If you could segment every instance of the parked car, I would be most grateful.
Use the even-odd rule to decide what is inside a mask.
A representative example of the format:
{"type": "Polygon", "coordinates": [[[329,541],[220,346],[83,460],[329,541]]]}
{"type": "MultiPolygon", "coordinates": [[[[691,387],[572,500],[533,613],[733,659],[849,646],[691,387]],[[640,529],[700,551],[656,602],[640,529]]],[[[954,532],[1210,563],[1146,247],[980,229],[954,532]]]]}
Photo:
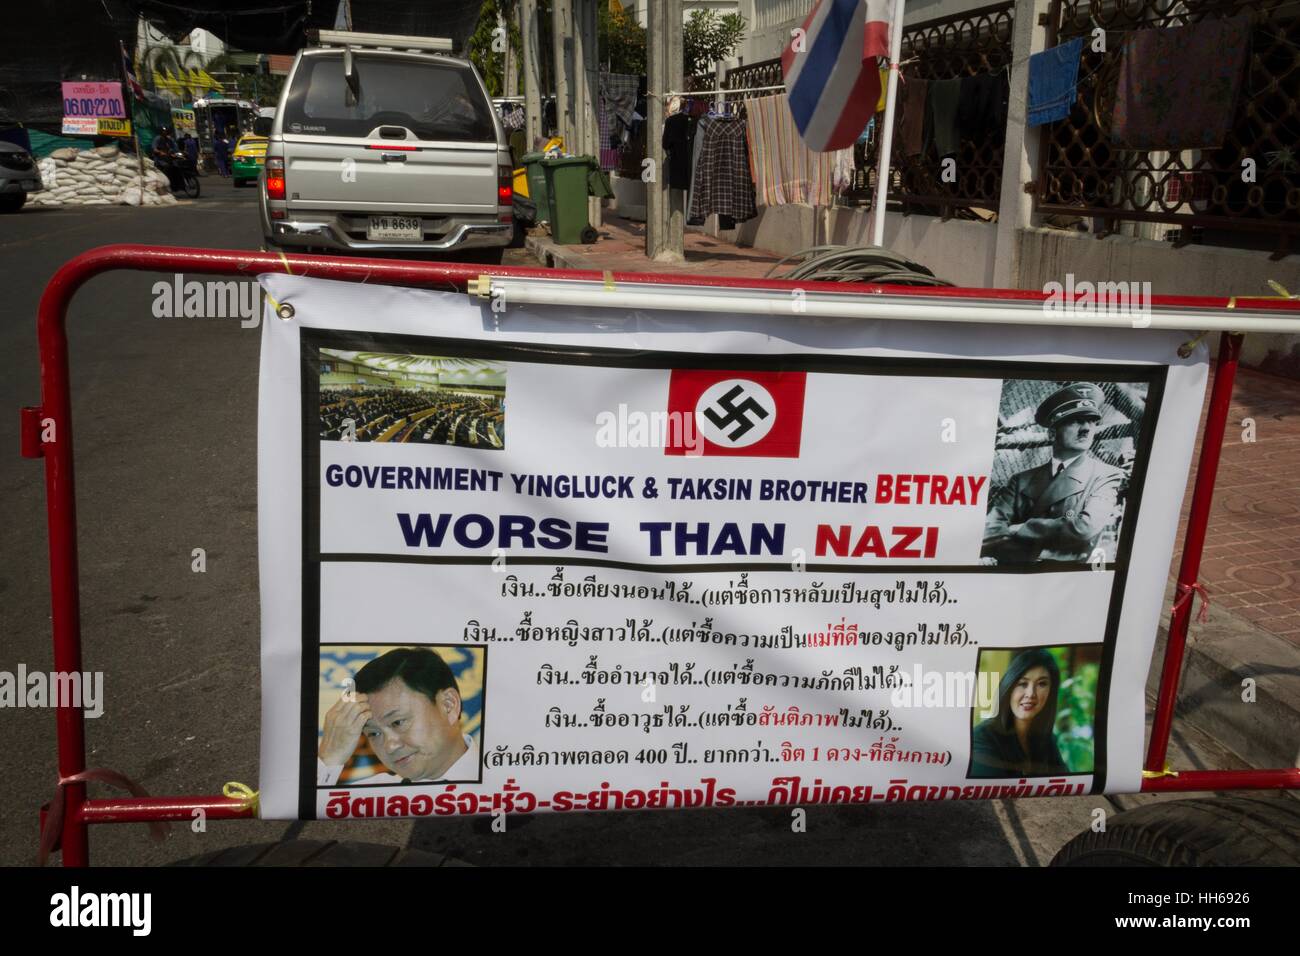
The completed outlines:
{"type": "Polygon", "coordinates": [[[263,232],[268,247],[322,248],[331,251],[475,252],[476,257],[496,262],[513,236],[511,160],[504,132],[479,74],[469,61],[449,56],[450,40],[320,31],[321,47],[299,51],[280,99],[265,156],[260,203],[263,232]]]}
{"type": "Polygon", "coordinates": [[[241,187],[250,183],[257,184],[264,163],[268,141],[267,137],[249,133],[241,136],[236,144],[232,157],[231,169],[233,187],[241,187]]]}
{"type": "Polygon", "coordinates": [[[0,213],[11,213],[19,211],[25,203],[29,193],[41,191],[43,187],[39,169],[32,155],[20,146],[0,140],[0,213]]]}

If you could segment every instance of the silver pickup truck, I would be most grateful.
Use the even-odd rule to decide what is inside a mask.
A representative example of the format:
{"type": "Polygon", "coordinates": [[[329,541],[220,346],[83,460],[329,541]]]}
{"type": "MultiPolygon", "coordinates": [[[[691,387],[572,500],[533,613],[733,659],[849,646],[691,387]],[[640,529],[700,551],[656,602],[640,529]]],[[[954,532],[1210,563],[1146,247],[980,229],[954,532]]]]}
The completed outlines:
{"type": "Polygon", "coordinates": [[[450,40],[321,31],[321,47],[299,52],[276,111],[260,182],[262,231],[268,247],[318,248],[328,251],[450,252],[473,249],[479,261],[497,262],[513,235],[512,166],[505,135],[474,65],[437,51],[450,49],[450,40]]]}

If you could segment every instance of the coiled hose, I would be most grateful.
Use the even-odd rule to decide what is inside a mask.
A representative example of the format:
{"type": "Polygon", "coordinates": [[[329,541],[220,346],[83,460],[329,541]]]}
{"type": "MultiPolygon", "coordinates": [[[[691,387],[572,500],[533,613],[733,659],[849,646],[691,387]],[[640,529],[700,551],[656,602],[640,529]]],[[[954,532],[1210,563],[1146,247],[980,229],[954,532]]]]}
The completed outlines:
{"type": "Polygon", "coordinates": [[[784,258],[772,266],[765,277],[794,280],[875,283],[917,286],[952,286],[951,282],[937,277],[927,267],[883,247],[824,245],[805,249],[784,258]],[[795,263],[785,272],[779,271],[790,262],[795,263]]]}

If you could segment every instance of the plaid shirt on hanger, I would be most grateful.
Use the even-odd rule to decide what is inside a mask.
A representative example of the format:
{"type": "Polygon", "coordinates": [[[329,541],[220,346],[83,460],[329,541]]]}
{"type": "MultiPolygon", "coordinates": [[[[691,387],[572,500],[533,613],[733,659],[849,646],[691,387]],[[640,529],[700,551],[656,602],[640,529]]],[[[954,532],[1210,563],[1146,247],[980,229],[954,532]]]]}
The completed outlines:
{"type": "Polygon", "coordinates": [[[693,173],[693,188],[688,219],[702,218],[711,214],[730,216],[740,223],[757,215],[753,182],[751,178],[747,148],[746,123],[740,118],[707,117],[702,119],[696,136],[704,136],[697,163],[693,173]]]}

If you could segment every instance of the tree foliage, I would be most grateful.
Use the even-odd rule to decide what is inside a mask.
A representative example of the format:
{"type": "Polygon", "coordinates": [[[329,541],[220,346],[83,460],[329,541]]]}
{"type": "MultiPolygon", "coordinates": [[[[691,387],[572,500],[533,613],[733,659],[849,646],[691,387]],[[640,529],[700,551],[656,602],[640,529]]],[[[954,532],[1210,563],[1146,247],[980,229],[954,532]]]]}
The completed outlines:
{"type": "Polygon", "coordinates": [[[505,50],[500,42],[496,42],[500,36],[496,31],[499,26],[498,13],[503,18],[509,48],[514,51],[513,64],[518,80],[521,63],[519,52],[523,47],[515,16],[517,0],[486,0],[482,7],[479,22],[467,45],[468,57],[474,64],[482,76],[490,96],[497,97],[504,95],[505,50]]]}
{"type": "Polygon", "coordinates": [[[694,10],[690,15],[684,28],[683,41],[684,75],[690,77],[705,73],[717,62],[729,58],[744,38],[747,27],[746,19],[738,13],[719,14],[711,10],[694,10]]]}
{"type": "Polygon", "coordinates": [[[612,10],[610,5],[601,4],[598,9],[598,44],[600,61],[609,65],[610,72],[624,74],[641,75],[647,72],[646,59],[647,39],[645,30],[620,6],[612,10]]]}

